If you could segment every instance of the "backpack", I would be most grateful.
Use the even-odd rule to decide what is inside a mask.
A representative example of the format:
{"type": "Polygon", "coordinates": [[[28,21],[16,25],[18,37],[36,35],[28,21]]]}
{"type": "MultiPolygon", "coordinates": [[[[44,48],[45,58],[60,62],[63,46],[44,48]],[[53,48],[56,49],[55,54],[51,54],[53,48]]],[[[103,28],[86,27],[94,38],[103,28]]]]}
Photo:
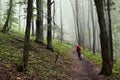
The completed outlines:
{"type": "Polygon", "coordinates": [[[79,46],[80,45],[76,46],[76,51],[79,52],[81,51],[81,47],[79,46]]]}

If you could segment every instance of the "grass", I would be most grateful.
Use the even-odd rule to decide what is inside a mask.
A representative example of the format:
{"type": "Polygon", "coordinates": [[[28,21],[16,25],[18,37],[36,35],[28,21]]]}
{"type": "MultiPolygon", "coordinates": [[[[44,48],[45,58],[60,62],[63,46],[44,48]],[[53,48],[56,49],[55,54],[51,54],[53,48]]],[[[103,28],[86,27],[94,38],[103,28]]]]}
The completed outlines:
{"type": "MultiPolygon", "coordinates": [[[[84,55],[95,63],[100,66],[102,66],[102,61],[100,53],[96,53],[95,56],[93,53],[86,49],[84,49],[83,52],[84,55]]],[[[115,64],[114,62],[113,73],[114,74],[120,75],[120,63],[119,65],[120,61],[118,60],[115,64]]]]}
{"type": "Polygon", "coordinates": [[[101,57],[99,53],[97,53],[94,55],[93,53],[86,49],[84,49],[83,52],[83,54],[91,60],[95,62],[97,64],[101,66],[102,65],[102,61],[101,57]]]}
{"type": "MultiPolygon", "coordinates": [[[[56,64],[54,63],[56,58],[57,53],[56,52],[52,52],[48,50],[46,50],[46,46],[39,45],[37,44],[32,40],[31,41],[31,47],[29,57],[28,71],[27,74],[21,74],[22,76],[20,77],[23,77],[29,75],[27,79],[29,79],[29,80],[34,76],[36,80],[46,80],[50,79],[55,80],[57,79],[62,80],[66,80],[66,75],[64,70],[62,69],[66,68],[66,65],[69,61],[67,54],[71,47],[70,45],[63,43],[61,44],[59,41],[55,40],[53,41],[53,45],[55,49],[59,50],[60,54],[59,58],[56,64]]],[[[3,74],[1,73],[4,77],[4,75],[9,75],[9,69],[14,68],[12,69],[16,70],[16,67],[12,67],[12,65],[16,65],[20,64],[22,58],[23,50],[24,38],[24,34],[16,31],[11,31],[6,34],[4,34],[0,32],[0,64],[2,64],[7,67],[6,71],[7,72],[3,74]]],[[[11,71],[12,74],[16,75],[16,73],[19,75],[20,75],[20,73],[14,72],[11,71]]],[[[17,77],[18,76],[13,76],[16,77],[17,77]]],[[[4,69],[3,71],[5,72],[4,69]]],[[[33,39],[32,37],[31,39],[33,39]]],[[[14,78],[16,79],[18,78],[14,78]]],[[[23,80],[25,80],[24,78],[23,80]]]]}
{"type": "Polygon", "coordinates": [[[20,50],[14,46],[13,46],[12,42],[19,43],[12,38],[12,37],[16,35],[11,36],[9,32],[9,36],[8,34],[4,34],[0,32],[0,38],[1,36],[0,43],[0,62],[3,62],[6,66],[7,64],[7,68],[9,64],[9,67],[12,63],[13,61],[15,64],[19,64],[22,51],[23,50],[20,50]]]}
{"type": "MultiPolygon", "coordinates": [[[[68,51],[73,47],[71,45],[64,42],[61,43],[59,40],[54,39],[52,43],[53,45],[53,47],[55,51],[59,51],[61,53],[59,54],[64,54],[68,53],[68,51]]],[[[44,43],[47,44],[47,40],[45,38],[44,43]]]]}
{"type": "Polygon", "coordinates": [[[118,60],[118,61],[114,63],[113,72],[115,74],[120,75],[120,60],[118,60]]]}

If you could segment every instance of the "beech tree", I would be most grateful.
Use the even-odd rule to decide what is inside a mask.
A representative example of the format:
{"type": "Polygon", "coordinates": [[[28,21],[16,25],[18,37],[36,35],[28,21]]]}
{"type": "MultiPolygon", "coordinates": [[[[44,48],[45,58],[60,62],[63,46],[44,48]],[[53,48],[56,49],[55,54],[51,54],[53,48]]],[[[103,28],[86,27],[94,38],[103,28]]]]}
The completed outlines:
{"type": "Polygon", "coordinates": [[[112,35],[112,31],[111,18],[111,7],[110,9],[111,4],[111,0],[107,0],[107,6],[108,16],[109,28],[109,38],[110,42],[109,40],[110,48],[110,55],[112,66],[113,64],[113,44],[112,35]]]}
{"type": "Polygon", "coordinates": [[[96,45],[95,46],[96,40],[96,32],[94,20],[94,12],[93,11],[94,9],[92,0],[90,2],[91,12],[91,16],[93,29],[93,54],[95,54],[95,50],[97,49],[95,49],[96,45]]]}
{"type": "Polygon", "coordinates": [[[91,35],[90,22],[90,15],[89,17],[90,13],[90,1],[88,1],[88,19],[87,24],[88,28],[89,40],[89,47],[88,47],[90,51],[91,47],[91,35]]]}
{"type": "Polygon", "coordinates": [[[10,0],[9,3],[9,9],[7,11],[7,17],[4,25],[2,31],[2,32],[6,33],[5,32],[9,31],[10,27],[9,23],[10,25],[10,20],[12,16],[13,6],[13,0],[10,0]]]}
{"type": "Polygon", "coordinates": [[[32,17],[33,5],[33,0],[28,0],[27,14],[27,20],[26,21],[27,25],[26,23],[25,37],[24,48],[23,53],[22,66],[23,70],[22,68],[23,71],[27,70],[28,60],[29,56],[30,42],[30,30],[32,17]]]}
{"type": "Polygon", "coordinates": [[[107,75],[111,75],[112,73],[112,67],[110,55],[109,48],[109,36],[107,34],[107,30],[105,22],[104,14],[103,7],[103,0],[94,0],[96,5],[97,14],[98,16],[98,20],[100,28],[100,36],[101,48],[102,62],[102,69],[100,73],[100,74],[107,75]]]}
{"type": "Polygon", "coordinates": [[[44,43],[43,42],[43,0],[36,0],[37,10],[37,14],[36,27],[36,42],[44,43]]]}
{"type": "Polygon", "coordinates": [[[61,29],[60,33],[61,31],[60,35],[61,33],[61,40],[60,40],[62,44],[63,38],[63,28],[62,15],[62,7],[61,0],[60,1],[60,19],[61,29]]]}
{"type": "Polygon", "coordinates": [[[47,49],[49,49],[53,51],[52,40],[52,28],[51,21],[52,23],[51,10],[51,0],[47,0],[47,49]]]}

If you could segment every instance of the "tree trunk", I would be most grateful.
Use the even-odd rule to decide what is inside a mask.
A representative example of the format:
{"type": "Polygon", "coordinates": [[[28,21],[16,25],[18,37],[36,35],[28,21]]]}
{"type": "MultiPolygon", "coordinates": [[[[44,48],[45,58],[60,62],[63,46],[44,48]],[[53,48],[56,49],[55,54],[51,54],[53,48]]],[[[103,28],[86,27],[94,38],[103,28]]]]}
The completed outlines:
{"type": "Polygon", "coordinates": [[[60,1],[60,17],[61,29],[61,44],[63,40],[63,29],[62,16],[62,7],[61,0],[60,1]]]}
{"type": "Polygon", "coordinates": [[[89,40],[88,38],[89,42],[89,50],[91,50],[91,31],[89,23],[90,25],[90,15],[89,17],[90,11],[90,2],[88,0],[88,21],[87,23],[88,25],[87,24],[88,28],[89,40]]]}
{"type": "Polygon", "coordinates": [[[103,4],[103,0],[94,0],[96,5],[97,12],[99,25],[100,27],[100,35],[101,47],[102,61],[103,59],[102,65],[102,69],[100,73],[100,74],[107,75],[108,75],[108,76],[112,74],[112,69],[111,65],[112,67],[111,62],[109,50],[109,40],[108,39],[110,38],[108,38],[106,26],[104,17],[103,4]]]}
{"type": "Polygon", "coordinates": [[[25,37],[24,47],[23,54],[23,59],[22,61],[23,65],[22,63],[23,67],[23,71],[25,71],[27,68],[29,55],[30,41],[30,30],[32,17],[33,5],[33,0],[28,0],[28,4],[27,13],[27,19],[26,24],[27,22],[26,26],[25,37]]]}
{"type": "Polygon", "coordinates": [[[55,8],[55,1],[53,0],[54,1],[53,8],[53,26],[54,24],[53,31],[53,40],[55,37],[55,26],[56,28],[55,19],[55,11],[56,13],[55,8]]]}
{"type": "Polygon", "coordinates": [[[111,62],[113,66],[113,46],[112,35],[112,31],[111,18],[110,5],[110,0],[107,0],[108,13],[109,26],[109,36],[110,40],[109,38],[110,42],[110,52],[111,62]]]}
{"type": "Polygon", "coordinates": [[[53,51],[52,42],[52,30],[51,19],[52,21],[51,12],[51,0],[47,0],[47,17],[48,15],[47,20],[47,25],[48,23],[47,27],[48,25],[47,32],[47,49],[49,49],[53,51]]]}
{"type": "Polygon", "coordinates": [[[36,26],[36,42],[40,42],[40,22],[41,14],[41,10],[40,7],[41,9],[40,3],[41,5],[41,0],[36,0],[37,8],[37,13],[36,26]]]}
{"type": "Polygon", "coordinates": [[[43,43],[43,0],[36,0],[37,8],[37,14],[36,27],[36,42],[37,42],[43,43]]]}
{"type": "Polygon", "coordinates": [[[76,0],[76,18],[77,30],[77,34],[78,40],[78,44],[81,45],[81,39],[80,32],[79,21],[79,17],[78,8],[79,10],[78,5],[78,0],[76,0]]]}
{"type": "Polygon", "coordinates": [[[32,32],[31,36],[35,36],[34,25],[34,20],[32,16],[32,32]]]}
{"type": "MultiPolygon", "coordinates": [[[[72,8],[73,14],[74,23],[75,27],[75,34],[78,45],[79,43],[78,34],[79,34],[78,30],[77,17],[77,10],[76,12],[77,8],[77,4],[75,7],[76,7],[75,9],[73,5],[72,2],[73,4],[72,0],[69,0],[72,8]]],[[[77,2],[76,1],[76,3],[77,3],[77,2]]]]}
{"type": "Polygon", "coordinates": [[[3,5],[2,7],[3,3],[2,0],[0,0],[0,12],[1,10],[0,17],[0,22],[1,20],[0,24],[2,24],[3,20],[2,22],[3,13],[3,9],[2,11],[3,5]]]}
{"type": "Polygon", "coordinates": [[[5,23],[3,27],[2,32],[6,33],[8,30],[8,28],[9,24],[8,26],[11,15],[12,8],[13,2],[13,0],[10,0],[10,6],[7,13],[7,17],[5,23]]]}
{"type": "Polygon", "coordinates": [[[96,43],[95,45],[96,41],[96,34],[94,21],[94,17],[93,8],[93,4],[92,0],[90,2],[91,7],[90,5],[91,9],[91,16],[93,29],[93,54],[95,54],[95,49],[96,45],[95,47],[96,43]]]}
{"type": "Polygon", "coordinates": [[[42,44],[44,39],[43,30],[43,0],[40,0],[40,5],[39,3],[40,7],[40,41],[42,44]]]}
{"type": "Polygon", "coordinates": [[[20,18],[21,14],[20,16],[21,11],[20,13],[21,9],[21,4],[19,4],[19,33],[21,29],[21,23],[20,18]]]}

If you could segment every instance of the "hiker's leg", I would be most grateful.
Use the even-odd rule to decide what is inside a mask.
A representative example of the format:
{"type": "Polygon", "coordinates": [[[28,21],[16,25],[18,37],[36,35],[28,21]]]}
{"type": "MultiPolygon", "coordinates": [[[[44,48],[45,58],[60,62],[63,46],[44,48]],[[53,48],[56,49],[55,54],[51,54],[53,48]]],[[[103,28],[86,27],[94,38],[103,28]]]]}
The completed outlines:
{"type": "Polygon", "coordinates": [[[78,51],[78,57],[80,60],[80,53],[78,51]]]}
{"type": "Polygon", "coordinates": [[[82,56],[81,53],[79,58],[81,59],[79,60],[82,60],[82,56]]]}

